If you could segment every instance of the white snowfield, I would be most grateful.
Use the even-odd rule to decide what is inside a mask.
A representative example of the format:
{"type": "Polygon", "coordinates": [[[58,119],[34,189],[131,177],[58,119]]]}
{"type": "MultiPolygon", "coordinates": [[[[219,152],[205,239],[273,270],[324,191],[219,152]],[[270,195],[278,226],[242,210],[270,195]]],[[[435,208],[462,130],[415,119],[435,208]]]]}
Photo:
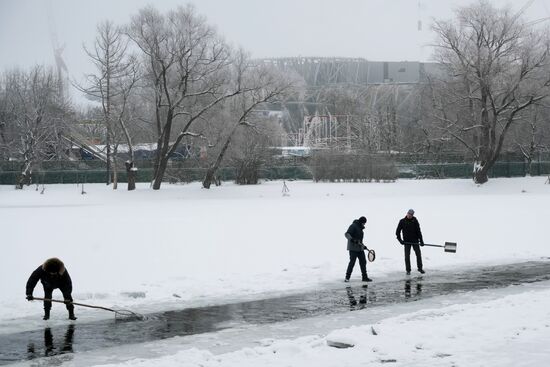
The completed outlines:
{"type": "MultiPolygon", "coordinates": [[[[282,181],[266,182],[256,186],[223,185],[204,191],[197,182],[189,185],[164,185],[159,192],[142,183],[135,192],[126,192],[122,184],[117,192],[103,184],[85,185],[85,196],[77,185],[47,185],[43,195],[32,186],[18,192],[11,186],[0,186],[0,219],[3,226],[2,265],[0,272],[0,334],[43,327],[41,303],[25,301],[25,284],[30,273],[47,258],[56,256],[64,261],[74,283],[73,299],[78,302],[129,309],[142,313],[262,298],[269,295],[303,291],[343,281],[348,258],[344,233],[353,219],[366,215],[365,243],[377,252],[376,262],[368,264],[368,274],[375,281],[404,273],[403,248],[395,240],[395,228],[408,209],[414,207],[427,243],[457,242],[457,254],[449,254],[438,248],[422,247],[425,271],[444,270],[545,259],[550,255],[547,230],[550,190],[545,177],[494,179],[481,187],[468,180],[401,180],[394,183],[336,183],[286,182],[290,196],[282,196],[282,181]]],[[[199,348],[172,349],[164,355],[143,359],[121,358],[113,365],[144,366],[255,366],[259,365],[320,366],[398,365],[403,366],[545,366],[548,362],[550,288],[546,282],[535,288],[525,288],[474,302],[451,296],[435,309],[428,301],[421,310],[409,304],[373,323],[361,318],[372,310],[367,309],[350,313],[358,326],[319,331],[311,325],[312,335],[307,336],[308,325],[302,325],[299,339],[273,340],[263,346],[243,346],[220,354],[215,344],[201,343],[199,348]],[[327,340],[353,341],[354,348],[338,349],[327,347],[327,340]]],[[[114,317],[110,312],[77,308],[78,322],[114,317]]],[[[51,325],[66,323],[64,306],[53,304],[51,325]]],[[[66,365],[100,365],[97,358],[88,360],[77,357],[66,365]]],[[[357,264],[352,277],[356,282],[361,276],[357,264]]],[[[318,321],[328,325],[335,315],[318,321]]],[[[43,296],[40,283],[33,295],[43,296]]]]}

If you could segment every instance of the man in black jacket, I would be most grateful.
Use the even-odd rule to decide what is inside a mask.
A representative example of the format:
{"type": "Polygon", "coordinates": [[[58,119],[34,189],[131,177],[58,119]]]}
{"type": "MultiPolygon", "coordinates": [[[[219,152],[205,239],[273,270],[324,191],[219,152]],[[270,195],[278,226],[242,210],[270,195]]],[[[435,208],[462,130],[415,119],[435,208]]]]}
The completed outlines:
{"type": "Polygon", "coordinates": [[[364,235],[363,231],[368,220],[363,216],[358,219],[354,220],[344,235],[348,239],[347,248],[350,258],[345,277],[345,282],[348,282],[354,267],[356,260],[359,259],[359,263],[362,274],[362,281],[370,282],[372,280],[367,276],[366,265],[366,259],[364,251],[363,239],[364,235]]]}
{"type": "Polygon", "coordinates": [[[420,246],[424,245],[423,239],[419,223],[417,219],[414,215],[414,209],[409,209],[405,217],[399,221],[396,231],[396,236],[399,242],[404,245],[406,272],[409,276],[411,269],[410,258],[411,246],[415,252],[418,271],[423,274],[425,273],[422,262],[420,246]],[[401,232],[403,235],[403,240],[401,237],[401,232]]]}
{"type": "MultiPolygon", "coordinates": [[[[71,295],[72,291],[72,282],[69,274],[62,261],[57,258],[51,258],[47,260],[34,271],[29,278],[26,285],[26,298],[29,302],[33,300],[33,290],[40,279],[44,289],[44,298],[50,300],[52,299],[52,294],[54,289],[59,289],[62,293],[65,302],[72,302],[73,300],[71,295]]],[[[48,320],[50,316],[50,312],[53,302],[44,300],[44,320],[48,320]]],[[[76,320],[74,313],[74,305],[71,303],[66,303],[66,307],[69,313],[69,319],[76,320]]]]}

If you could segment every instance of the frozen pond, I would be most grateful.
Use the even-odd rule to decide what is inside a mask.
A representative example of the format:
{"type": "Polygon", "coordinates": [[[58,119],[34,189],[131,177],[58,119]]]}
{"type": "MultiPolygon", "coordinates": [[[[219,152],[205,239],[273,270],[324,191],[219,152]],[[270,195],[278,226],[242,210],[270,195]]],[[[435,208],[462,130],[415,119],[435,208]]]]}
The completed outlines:
{"type": "Polygon", "coordinates": [[[6,364],[18,361],[93,350],[120,345],[160,340],[172,337],[206,333],[249,324],[260,325],[311,317],[349,312],[360,309],[413,301],[433,297],[485,289],[500,288],[512,285],[550,280],[550,261],[538,261],[456,271],[435,271],[423,276],[396,276],[366,284],[358,282],[325,285],[326,287],[317,291],[267,299],[150,314],[143,321],[121,321],[107,320],[85,323],[77,322],[62,326],[54,326],[43,329],[0,335],[0,364],[6,364]]]}

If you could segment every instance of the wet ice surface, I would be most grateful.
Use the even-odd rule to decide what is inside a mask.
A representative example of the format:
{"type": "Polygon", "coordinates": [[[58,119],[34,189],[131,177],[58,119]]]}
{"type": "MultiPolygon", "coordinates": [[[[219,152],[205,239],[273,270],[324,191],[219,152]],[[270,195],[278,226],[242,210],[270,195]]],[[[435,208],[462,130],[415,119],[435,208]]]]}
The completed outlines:
{"type": "Polygon", "coordinates": [[[267,299],[150,314],[142,321],[102,321],[55,326],[44,329],[0,335],[0,364],[45,357],[58,357],[72,353],[77,353],[130,344],[156,341],[178,336],[198,335],[217,331],[237,329],[252,325],[267,325],[285,321],[310,318],[326,315],[343,315],[352,311],[367,308],[378,309],[382,306],[405,304],[410,301],[425,300],[434,297],[486,289],[493,289],[516,285],[550,280],[550,261],[540,261],[463,270],[433,272],[424,276],[396,277],[370,283],[332,284],[318,291],[267,299]]]}

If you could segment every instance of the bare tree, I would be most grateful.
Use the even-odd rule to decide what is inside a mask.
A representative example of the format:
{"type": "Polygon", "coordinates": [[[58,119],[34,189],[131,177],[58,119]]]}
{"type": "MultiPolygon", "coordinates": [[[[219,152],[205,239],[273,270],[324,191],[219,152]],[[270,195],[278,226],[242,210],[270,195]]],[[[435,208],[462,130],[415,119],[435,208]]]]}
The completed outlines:
{"type": "Polygon", "coordinates": [[[203,188],[209,189],[216,174],[226,154],[235,134],[240,127],[249,127],[254,126],[249,122],[249,117],[254,114],[256,109],[261,105],[269,102],[273,102],[284,97],[284,95],[292,92],[293,82],[274,69],[264,65],[253,64],[247,57],[242,50],[235,65],[238,71],[244,92],[239,95],[226,101],[230,111],[230,128],[223,140],[222,146],[213,162],[210,163],[203,181],[203,188]]]}
{"type": "Polygon", "coordinates": [[[3,106],[5,110],[2,114],[4,118],[1,137],[5,141],[10,141],[8,154],[10,158],[22,161],[21,171],[17,183],[18,188],[31,184],[33,169],[42,161],[59,158],[60,139],[68,106],[67,102],[60,98],[58,88],[60,84],[54,71],[45,69],[41,66],[36,66],[28,72],[15,70],[6,72],[3,77],[3,106]]]}
{"type": "Polygon", "coordinates": [[[148,86],[154,99],[154,123],[157,136],[157,145],[152,186],[156,190],[160,188],[169,160],[185,137],[195,137],[199,135],[193,128],[195,122],[220,102],[241,92],[240,83],[227,83],[233,75],[228,67],[231,63],[231,50],[204,18],[197,15],[192,6],[178,8],[163,15],[150,6],[141,10],[132,19],[126,32],[144,54],[148,86]]]}
{"type": "Polygon", "coordinates": [[[11,122],[15,119],[14,114],[14,106],[10,103],[6,87],[5,80],[0,80],[0,160],[9,160],[12,156],[13,148],[15,141],[11,138],[15,135],[13,131],[15,126],[11,122]]]}
{"type": "Polygon", "coordinates": [[[485,0],[481,0],[476,4],[456,9],[456,19],[451,21],[436,21],[433,28],[438,37],[435,56],[446,72],[447,78],[439,81],[433,101],[437,126],[450,136],[462,143],[474,156],[474,167],[473,178],[476,183],[484,183],[488,181],[488,172],[498,158],[509,130],[518,120],[527,107],[541,100],[548,94],[549,74],[543,72],[549,61],[549,51],[548,40],[545,35],[523,20],[521,14],[511,12],[510,8],[498,9],[485,0]]]}
{"type": "Polygon", "coordinates": [[[548,150],[550,146],[550,133],[549,135],[550,126],[548,123],[548,108],[541,104],[534,104],[529,110],[522,122],[518,124],[518,127],[515,132],[514,142],[516,146],[520,151],[527,163],[527,172],[529,175],[533,173],[532,165],[535,158],[540,153],[548,150]]]}
{"type": "Polygon", "coordinates": [[[230,147],[231,152],[227,153],[228,158],[235,170],[235,183],[245,185],[258,184],[260,177],[260,168],[271,160],[270,150],[268,148],[278,141],[281,132],[281,128],[277,120],[269,117],[259,115],[250,117],[251,126],[248,128],[238,129],[233,138],[233,143],[230,147]]]}
{"type": "Polygon", "coordinates": [[[133,153],[132,140],[126,123],[128,114],[127,108],[129,99],[139,77],[137,60],[127,52],[128,42],[121,30],[110,21],[104,21],[98,25],[96,38],[93,50],[84,49],[97,69],[97,73],[88,75],[86,86],[76,86],[90,98],[100,102],[103,114],[103,119],[106,130],[107,184],[113,183],[113,189],[117,189],[118,180],[117,169],[117,151],[120,140],[119,135],[123,135],[128,146],[130,158],[126,165],[128,176],[128,190],[135,190],[135,170],[133,153]]]}

